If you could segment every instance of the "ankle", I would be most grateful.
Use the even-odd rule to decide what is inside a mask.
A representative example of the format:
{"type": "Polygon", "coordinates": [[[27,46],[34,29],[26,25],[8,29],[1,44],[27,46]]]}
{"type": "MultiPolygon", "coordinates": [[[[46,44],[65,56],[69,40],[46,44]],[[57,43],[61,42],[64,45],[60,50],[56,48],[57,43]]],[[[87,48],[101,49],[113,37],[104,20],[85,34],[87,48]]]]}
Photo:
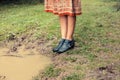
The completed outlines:
{"type": "Polygon", "coordinates": [[[61,37],[61,39],[66,39],[66,37],[61,37]]]}
{"type": "Polygon", "coordinates": [[[66,40],[71,41],[75,39],[72,38],[66,38],[66,40]]]}

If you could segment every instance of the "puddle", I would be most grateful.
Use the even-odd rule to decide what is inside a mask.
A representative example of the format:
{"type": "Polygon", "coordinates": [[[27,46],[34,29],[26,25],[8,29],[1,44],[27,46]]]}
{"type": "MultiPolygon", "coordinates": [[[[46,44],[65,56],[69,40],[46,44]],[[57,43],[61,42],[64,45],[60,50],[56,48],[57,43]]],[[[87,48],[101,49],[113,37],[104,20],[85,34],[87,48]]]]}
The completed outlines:
{"type": "Polygon", "coordinates": [[[36,76],[37,74],[50,64],[51,64],[51,62],[50,58],[47,57],[42,55],[34,54],[33,52],[35,51],[28,51],[24,50],[21,48],[16,55],[16,53],[13,53],[13,55],[9,55],[5,53],[7,52],[4,52],[8,49],[3,48],[2,50],[0,47],[0,80],[32,80],[32,77],[36,76]]]}

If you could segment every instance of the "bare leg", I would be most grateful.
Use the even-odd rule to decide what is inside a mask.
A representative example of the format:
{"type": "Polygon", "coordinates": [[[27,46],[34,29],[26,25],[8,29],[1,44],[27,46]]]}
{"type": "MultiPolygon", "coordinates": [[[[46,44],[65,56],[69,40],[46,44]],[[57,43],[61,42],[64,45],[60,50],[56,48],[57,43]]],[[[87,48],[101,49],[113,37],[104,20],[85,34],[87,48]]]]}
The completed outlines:
{"type": "Polygon", "coordinates": [[[74,46],[74,41],[72,40],[73,38],[74,29],[75,29],[76,16],[61,16],[59,17],[60,19],[61,33],[62,39],[57,47],[53,49],[53,53],[54,52],[62,53],[68,50],[73,48],[74,46]],[[68,41],[71,40],[73,41],[68,41]],[[67,40],[66,41],[66,39],[67,39],[67,40]],[[68,45],[69,45],[69,46],[68,47],[68,45]]]}
{"type": "Polygon", "coordinates": [[[75,28],[76,20],[76,16],[68,16],[68,23],[67,34],[66,39],[71,40],[73,39],[74,30],[75,28]]]}
{"type": "Polygon", "coordinates": [[[62,39],[66,39],[67,35],[67,28],[68,24],[67,26],[68,23],[67,16],[61,16],[59,17],[60,19],[61,33],[62,39]]]}

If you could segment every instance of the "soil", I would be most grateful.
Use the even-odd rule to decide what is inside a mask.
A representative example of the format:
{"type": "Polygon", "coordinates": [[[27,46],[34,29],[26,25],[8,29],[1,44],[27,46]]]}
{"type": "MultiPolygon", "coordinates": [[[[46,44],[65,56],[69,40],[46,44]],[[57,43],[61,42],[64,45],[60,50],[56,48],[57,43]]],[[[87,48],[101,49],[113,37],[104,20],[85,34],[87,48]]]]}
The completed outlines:
{"type": "MultiPolygon", "coordinates": [[[[43,71],[46,67],[52,63],[51,59],[50,58],[50,57],[45,56],[41,54],[38,53],[43,52],[41,51],[39,52],[37,48],[36,50],[35,47],[37,47],[43,44],[42,41],[41,41],[34,43],[31,41],[30,42],[26,39],[24,38],[29,38],[30,35],[26,36],[25,34],[23,37],[22,35],[19,39],[17,38],[12,38],[11,40],[11,38],[6,41],[1,42],[0,45],[0,80],[31,80],[32,78],[33,77],[39,74],[39,72],[43,71]]],[[[39,49],[44,51],[44,49],[42,46],[43,49],[39,49]]],[[[39,48],[41,48],[40,46],[39,48]]]]}
{"type": "MultiPolygon", "coordinates": [[[[111,64],[106,64],[106,66],[100,66],[102,67],[94,66],[94,69],[90,69],[89,65],[90,66],[92,66],[92,62],[91,62],[83,56],[82,56],[78,54],[64,54],[56,55],[58,54],[53,54],[51,50],[52,44],[54,40],[49,40],[42,38],[36,39],[34,38],[32,33],[30,34],[25,34],[21,35],[21,37],[12,36],[7,40],[0,43],[0,80],[30,80],[30,79],[38,74],[38,71],[41,72],[40,74],[44,74],[44,71],[45,67],[52,63],[55,67],[56,68],[61,69],[61,71],[59,75],[55,77],[49,77],[42,75],[41,75],[42,77],[39,76],[38,79],[43,80],[60,80],[64,77],[71,75],[71,73],[75,72],[76,73],[80,73],[81,75],[85,75],[83,80],[119,80],[120,76],[120,71],[118,70],[120,65],[119,63],[120,60],[116,60],[111,64]],[[74,68],[76,67],[77,69],[74,68]]],[[[111,56],[109,55],[105,56],[106,54],[104,53],[102,53],[98,55],[96,61],[100,62],[102,62],[98,60],[106,61],[107,62],[111,56]]],[[[97,64],[96,62],[95,64],[97,64]]]]}

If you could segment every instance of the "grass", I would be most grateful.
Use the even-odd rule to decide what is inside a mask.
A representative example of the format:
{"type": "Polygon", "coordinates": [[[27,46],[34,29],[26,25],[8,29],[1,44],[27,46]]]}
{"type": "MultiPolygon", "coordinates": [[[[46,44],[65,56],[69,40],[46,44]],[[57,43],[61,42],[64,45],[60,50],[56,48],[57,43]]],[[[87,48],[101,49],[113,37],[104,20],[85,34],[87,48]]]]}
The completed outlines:
{"type": "Polygon", "coordinates": [[[75,57],[65,57],[64,60],[67,61],[74,62],[78,59],[75,57]]]}
{"type": "Polygon", "coordinates": [[[56,68],[52,65],[50,66],[49,66],[43,74],[45,74],[43,76],[51,77],[55,77],[59,75],[61,70],[59,69],[54,69],[56,68]]]}
{"type": "MultiPolygon", "coordinates": [[[[82,2],[82,9],[83,13],[81,16],[77,16],[77,21],[75,33],[76,46],[75,49],[69,51],[62,55],[55,57],[54,66],[49,67],[44,71],[42,75],[43,77],[47,77],[49,79],[58,79],[60,78],[58,77],[63,77],[59,79],[67,80],[98,80],[101,78],[97,77],[95,78],[97,79],[93,79],[93,76],[96,76],[96,70],[100,67],[112,64],[120,61],[120,32],[120,18],[119,20],[120,15],[120,11],[116,11],[118,10],[113,6],[117,3],[113,1],[107,2],[109,1],[99,0],[93,0],[87,1],[89,0],[86,0],[82,1],[82,2]]],[[[49,41],[53,40],[53,43],[50,45],[53,46],[57,43],[60,38],[58,17],[53,15],[50,13],[45,13],[44,11],[44,7],[42,4],[34,5],[16,5],[10,4],[12,5],[0,5],[0,39],[1,41],[6,39],[13,34],[16,36],[20,36],[22,34],[30,33],[34,33],[32,38],[38,39],[40,38],[44,38],[49,41]]],[[[39,77],[39,74],[35,80],[40,80],[41,78],[41,74],[39,77]]],[[[100,74],[97,75],[100,76],[107,80],[106,77],[104,78],[104,75],[100,74]]],[[[119,71],[120,71],[119,67],[114,67],[119,71]]],[[[119,78],[115,79],[119,80],[119,78]]]]}
{"type": "Polygon", "coordinates": [[[47,14],[43,11],[43,7],[42,3],[41,5],[14,5],[10,4],[12,5],[7,6],[9,5],[1,5],[0,10],[0,18],[1,16],[0,21],[1,21],[0,24],[1,28],[0,29],[0,35],[1,33],[0,39],[2,40],[6,38],[6,35],[10,34],[8,33],[20,34],[24,32],[26,32],[26,30],[33,28],[41,28],[41,27],[43,28],[48,24],[50,23],[51,19],[53,20],[54,18],[51,17],[53,17],[52,15],[48,14],[47,14]],[[44,20],[47,16],[48,19],[44,20]]]}
{"type": "Polygon", "coordinates": [[[68,76],[63,78],[62,80],[80,80],[80,75],[74,73],[68,76]]]}

